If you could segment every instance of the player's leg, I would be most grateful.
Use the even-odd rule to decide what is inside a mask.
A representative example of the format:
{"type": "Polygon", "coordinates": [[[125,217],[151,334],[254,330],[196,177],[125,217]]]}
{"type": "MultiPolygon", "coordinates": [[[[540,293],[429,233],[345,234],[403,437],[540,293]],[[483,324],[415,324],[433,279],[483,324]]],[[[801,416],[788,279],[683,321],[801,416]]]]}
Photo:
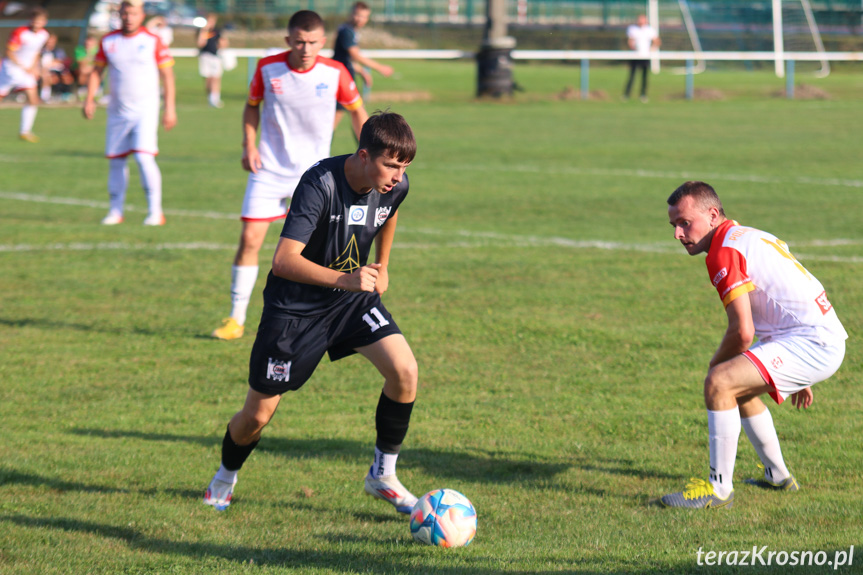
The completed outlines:
{"type": "Polygon", "coordinates": [[[661,501],[665,506],[697,508],[731,506],[733,502],[733,474],[741,425],[741,415],[738,406],[738,398],[749,398],[771,391],[770,387],[752,363],[742,354],[711,368],[705,380],[704,392],[708,418],[710,469],[708,482],[694,477],[683,491],[664,496],[661,501]]]}
{"type": "Polygon", "coordinates": [[[627,99],[630,97],[631,91],[637,68],[636,61],[632,60],[633,61],[629,61],[629,74],[624,93],[624,98],[627,99]]]}
{"type": "Polygon", "coordinates": [[[799,489],[799,485],[790,473],[783,459],[779,440],[770,411],[761,399],[757,396],[745,398],[738,398],[738,404],[742,426],[764,467],[764,478],[749,479],[745,482],[762,487],[795,491],[799,489]]]}
{"type": "Polygon", "coordinates": [[[211,107],[218,108],[222,108],[223,104],[221,100],[221,78],[219,74],[208,79],[210,83],[208,91],[208,102],[211,107]]]}
{"type": "Polygon", "coordinates": [[[160,226],[165,224],[165,220],[162,208],[162,176],[154,155],[146,152],[135,152],[134,157],[139,168],[139,172],[141,184],[148,202],[148,215],[144,221],[144,225],[153,226],[160,226]]]}
{"type": "Polygon", "coordinates": [[[641,64],[641,88],[640,97],[643,102],[647,102],[648,73],[648,69],[649,65],[648,61],[643,61],[641,64]]]}
{"type": "Polygon", "coordinates": [[[417,500],[396,478],[396,464],[400,450],[408,429],[417,388],[418,368],[413,353],[403,335],[394,333],[368,346],[358,347],[357,351],[373,363],[385,380],[376,411],[376,424],[377,436],[373,463],[364,484],[366,491],[393,504],[399,512],[410,513],[417,500]]]}
{"type": "Polygon", "coordinates": [[[22,109],[21,114],[19,137],[23,140],[33,143],[39,142],[38,137],[33,134],[32,130],[38,110],[39,98],[37,89],[34,85],[33,87],[29,87],[24,90],[27,98],[27,102],[22,109]]]}
{"type": "Polygon", "coordinates": [[[262,430],[268,424],[275,412],[281,399],[281,395],[267,395],[249,388],[243,408],[235,414],[228,425],[222,444],[220,467],[211,481],[204,495],[204,503],[213,506],[220,511],[226,509],[230,504],[238,472],[259,442],[262,430]]]}
{"type": "Polygon", "coordinates": [[[109,211],[106,217],[100,222],[104,225],[115,225],[123,222],[123,214],[125,199],[129,178],[129,170],[126,156],[109,158],[108,190],[109,194],[109,211]]]}

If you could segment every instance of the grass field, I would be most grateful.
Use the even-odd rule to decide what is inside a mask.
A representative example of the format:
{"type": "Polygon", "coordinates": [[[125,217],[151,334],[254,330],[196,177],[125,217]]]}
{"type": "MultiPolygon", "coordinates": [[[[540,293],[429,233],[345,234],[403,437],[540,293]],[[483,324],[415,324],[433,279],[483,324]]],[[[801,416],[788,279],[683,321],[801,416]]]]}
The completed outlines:
{"type": "MultiPolygon", "coordinates": [[[[226,109],[208,109],[192,61],[179,61],[178,127],[160,139],[167,227],[143,228],[144,204],[133,161],[127,224],[108,228],[97,224],[107,210],[104,111],[88,124],[77,108],[41,107],[35,127],[43,142],[33,146],[15,140],[19,109],[0,107],[0,552],[0,573],[417,573],[483,575],[510,573],[786,573],[789,567],[709,567],[698,564],[697,551],[771,550],[837,553],[857,546],[853,562],[837,572],[862,572],[863,420],[861,334],[863,330],[863,79],[857,69],[815,81],[832,99],[788,101],[771,95],[785,86],[769,73],[722,72],[697,77],[696,86],[722,91],[725,100],[682,102],[683,78],[666,73],[653,78],[650,104],[617,101],[626,71],[619,67],[591,69],[592,87],[612,95],[610,101],[560,101],[555,96],[567,85],[578,86],[578,67],[519,65],[515,76],[526,91],[503,103],[474,101],[474,63],[397,63],[400,80],[380,80],[375,91],[395,95],[369,103],[402,112],[414,126],[420,151],[409,171],[412,190],[401,212],[385,302],[411,343],[420,364],[420,392],[398,470],[401,480],[417,494],[439,487],[455,488],[470,497],[480,514],[477,538],[467,549],[442,550],[413,543],[406,519],[363,493],[361,480],[370,462],[380,377],[359,357],[324,364],[302,391],[288,396],[240,476],[233,505],[223,514],[201,504],[200,497],[218,464],[224,425],[243,402],[251,337],[224,343],[206,337],[228,311],[230,272],[245,176],[239,166],[244,69],[226,77],[226,109]],[[735,508],[692,513],[660,509],[654,500],[707,472],[707,437],[701,383],[726,321],[701,257],[690,258],[672,238],[664,199],[685,179],[704,179],[717,187],[730,217],[777,234],[825,286],[851,337],[845,363],[836,376],[815,387],[816,403],[805,413],[786,405],[771,407],[787,461],[804,489],[789,495],[759,492],[741,481],[757,473],[755,453],[742,435],[736,470],[735,508]],[[431,101],[396,102],[403,92],[428,92],[431,101]]],[[[350,152],[353,142],[345,122],[336,135],[333,153],[350,152]]],[[[250,312],[249,331],[254,332],[261,306],[262,272],[250,312]]],[[[265,269],[280,229],[273,225],[261,265],[265,269]]],[[[794,573],[834,572],[825,565],[793,568],[794,573]]]]}

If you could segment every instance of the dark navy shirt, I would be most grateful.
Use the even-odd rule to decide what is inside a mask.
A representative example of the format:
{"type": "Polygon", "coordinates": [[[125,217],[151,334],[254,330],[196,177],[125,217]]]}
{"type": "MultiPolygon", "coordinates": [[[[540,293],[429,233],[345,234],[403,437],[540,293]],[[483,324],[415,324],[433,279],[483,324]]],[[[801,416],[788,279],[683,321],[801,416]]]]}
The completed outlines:
{"type": "MultiPolygon", "coordinates": [[[[305,258],[319,265],[350,274],[368,263],[368,258],[373,241],[388,219],[394,215],[407,194],[409,186],[407,175],[390,191],[384,194],[374,189],[365,194],[356,193],[347,182],[344,169],[348,154],[322,160],[310,168],[302,177],[294,193],[281,235],[305,244],[302,254],[305,258]]],[[[306,316],[321,315],[343,298],[350,296],[351,292],[296,282],[275,276],[271,269],[264,292],[264,307],[272,312],[306,316]]]]}
{"type": "Polygon", "coordinates": [[[349,50],[350,48],[358,45],[359,41],[359,34],[348,22],[339,27],[336,41],[334,46],[333,59],[343,64],[347,69],[353,78],[355,78],[355,72],[349,50]]]}

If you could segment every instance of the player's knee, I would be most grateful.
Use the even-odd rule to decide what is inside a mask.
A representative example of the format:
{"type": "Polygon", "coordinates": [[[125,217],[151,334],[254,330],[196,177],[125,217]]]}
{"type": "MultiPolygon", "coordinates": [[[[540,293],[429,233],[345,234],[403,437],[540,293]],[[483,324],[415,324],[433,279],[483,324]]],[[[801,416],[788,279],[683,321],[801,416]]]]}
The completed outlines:
{"type": "Polygon", "coordinates": [[[401,389],[408,390],[416,390],[418,379],[418,366],[416,360],[411,356],[410,358],[400,361],[395,367],[396,378],[401,389]]]}
{"type": "Polygon", "coordinates": [[[732,382],[726,376],[724,372],[714,367],[708,373],[704,381],[704,393],[707,400],[723,395],[730,392],[732,382]]]}

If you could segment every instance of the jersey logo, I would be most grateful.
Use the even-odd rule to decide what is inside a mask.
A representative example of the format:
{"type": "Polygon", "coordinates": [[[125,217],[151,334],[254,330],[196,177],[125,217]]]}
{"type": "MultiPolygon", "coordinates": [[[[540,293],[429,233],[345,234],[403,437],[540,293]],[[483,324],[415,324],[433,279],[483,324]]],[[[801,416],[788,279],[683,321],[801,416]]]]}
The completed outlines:
{"type": "Polygon", "coordinates": [[[282,86],[282,82],[280,78],[271,78],[270,83],[273,93],[279,95],[283,94],[282,86]]]}
{"type": "Polygon", "coordinates": [[[357,225],[365,226],[368,206],[360,205],[354,205],[349,207],[348,216],[348,226],[357,225]]]}
{"type": "Polygon", "coordinates": [[[826,291],[823,291],[820,295],[816,297],[815,301],[821,311],[824,316],[832,309],[832,305],[829,301],[826,296],[826,291]]]}
{"type": "Polygon", "coordinates": [[[374,221],[374,226],[379,227],[383,225],[387,220],[391,212],[392,206],[388,206],[386,207],[380,207],[376,209],[374,221]]]}
{"type": "Polygon", "coordinates": [[[316,96],[320,98],[324,96],[325,92],[329,89],[327,84],[322,82],[323,83],[320,83],[315,86],[316,96]]]}
{"type": "Polygon", "coordinates": [[[275,381],[282,381],[286,382],[290,380],[290,373],[291,361],[287,361],[287,362],[272,358],[268,359],[267,379],[275,381]]]}
{"type": "Polygon", "coordinates": [[[728,275],[727,268],[723,268],[713,277],[712,282],[715,288],[718,285],[722,279],[723,279],[728,275]]]}
{"type": "Polygon", "coordinates": [[[337,259],[329,265],[330,268],[340,272],[351,273],[360,268],[358,244],[357,243],[355,235],[352,235],[348,245],[337,259]]]}

